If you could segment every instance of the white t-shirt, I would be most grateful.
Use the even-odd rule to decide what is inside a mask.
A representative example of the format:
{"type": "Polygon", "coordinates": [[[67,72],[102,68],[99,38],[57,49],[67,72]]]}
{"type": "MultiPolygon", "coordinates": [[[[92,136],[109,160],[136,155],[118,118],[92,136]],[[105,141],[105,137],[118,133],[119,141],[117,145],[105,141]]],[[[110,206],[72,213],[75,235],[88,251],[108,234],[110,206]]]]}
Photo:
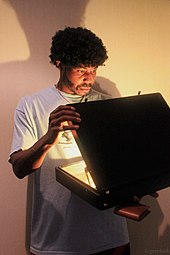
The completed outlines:
{"type": "MultiPolygon", "coordinates": [[[[55,174],[55,166],[70,163],[74,161],[71,151],[77,152],[76,159],[80,157],[79,151],[77,150],[76,146],[69,134],[61,136],[58,144],[53,146],[48,153],[40,170],[38,170],[30,176],[33,180],[32,214],[31,225],[31,238],[30,249],[32,253],[40,255],[42,254],[47,255],[86,255],[95,253],[125,244],[129,242],[126,220],[122,217],[118,216],[113,213],[113,209],[109,209],[101,211],[93,207],[56,181],[55,174]]],[[[79,102],[86,99],[76,95],[69,95],[57,90],[54,85],[31,96],[23,97],[18,104],[15,113],[15,122],[13,140],[11,151],[12,153],[21,149],[23,150],[28,148],[47,132],[49,116],[52,111],[60,105],[64,105],[68,103],[79,102]]],[[[107,96],[93,90],[85,97],[87,97],[88,101],[106,99],[107,96]]]]}

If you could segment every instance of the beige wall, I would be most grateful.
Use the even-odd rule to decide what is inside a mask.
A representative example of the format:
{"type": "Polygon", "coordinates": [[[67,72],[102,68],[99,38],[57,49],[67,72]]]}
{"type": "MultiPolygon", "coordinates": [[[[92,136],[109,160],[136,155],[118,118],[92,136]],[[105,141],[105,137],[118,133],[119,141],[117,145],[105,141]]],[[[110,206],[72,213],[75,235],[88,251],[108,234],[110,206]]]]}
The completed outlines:
{"type": "MultiPolygon", "coordinates": [[[[16,104],[21,96],[34,92],[55,82],[58,76],[57,70],[49,64],[48,56],[51,37],[57,29],[62,28],[66,25],[75,26],[84,25],[96,32],[102,38],[108,49],[109,57],[105,67],[100,67],[98,81],[108,84],[110,93],[116,90],[117,94],[120,92],[122,96],[138,94],[139,89],[143,93],[160,92],[170,104],[170,74],[169,70],[170,62],[170,0],[61,0],[31,0],[27,1],[17,0],[0,0],[0,109],[1,113],[0,138],[0,149],[1,165],[0,178],[1,182],[0,189],[0,202],[1,206],[0,215],[0,254],[12,255],[25,254],[26,224],[27,178],[19,181],[15,178],[7,161],[11,143],[13,124],[13,114],[16,104]]],[[[170,193],[169,189],[162,190],[157,201],[149,197],[144,199],[145,203],[151,206],[152,212],[146,219],[139,223],[129,221],[129,228],[132,246],[132,255],[157,254],[170,253],[170,218],[169,214],[170,208],[169,197],[170,193]]]]}

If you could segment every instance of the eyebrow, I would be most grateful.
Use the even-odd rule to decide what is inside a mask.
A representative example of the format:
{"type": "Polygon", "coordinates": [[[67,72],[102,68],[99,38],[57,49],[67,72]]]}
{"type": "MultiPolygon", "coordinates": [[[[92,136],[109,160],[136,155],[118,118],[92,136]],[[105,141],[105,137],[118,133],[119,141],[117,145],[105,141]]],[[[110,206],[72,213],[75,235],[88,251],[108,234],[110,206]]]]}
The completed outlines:
{"type": "Polygon", "coordinates": [[[88,67],[85,66],[78,66],[80,67],[75,67],[75,69],[85,69],[90,68],[95,69],[99,68],[97,66],[91,67],[86,66],[88,67]]]}

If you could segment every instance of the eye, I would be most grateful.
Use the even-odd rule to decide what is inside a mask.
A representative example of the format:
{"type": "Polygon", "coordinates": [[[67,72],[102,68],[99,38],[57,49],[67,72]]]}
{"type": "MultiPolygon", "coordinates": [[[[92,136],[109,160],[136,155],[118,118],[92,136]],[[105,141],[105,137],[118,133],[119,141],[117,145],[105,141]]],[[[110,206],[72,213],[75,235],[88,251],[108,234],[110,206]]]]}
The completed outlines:
{"type": "Polygon", "coordinates": [[[77,72],[82,74],[86,72],[85,71],[84,69],[78,69],[77,72]]]}
{"type": "Polygon", "coordinates": [[[95,73],[97,72],[97,69],[94,69],[90,72],[95,73]]]}

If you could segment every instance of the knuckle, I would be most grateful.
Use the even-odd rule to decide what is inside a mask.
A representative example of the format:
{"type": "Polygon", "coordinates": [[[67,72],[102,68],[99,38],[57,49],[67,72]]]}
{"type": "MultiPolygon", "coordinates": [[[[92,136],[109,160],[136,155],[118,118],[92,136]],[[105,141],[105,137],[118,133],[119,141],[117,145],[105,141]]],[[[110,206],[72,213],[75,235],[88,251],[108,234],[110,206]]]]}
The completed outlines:
{"type": "Polygon", "coordinates": [[[64,105],[61,105],[57,107],[58,110],[63,109],[64,105]]]}

